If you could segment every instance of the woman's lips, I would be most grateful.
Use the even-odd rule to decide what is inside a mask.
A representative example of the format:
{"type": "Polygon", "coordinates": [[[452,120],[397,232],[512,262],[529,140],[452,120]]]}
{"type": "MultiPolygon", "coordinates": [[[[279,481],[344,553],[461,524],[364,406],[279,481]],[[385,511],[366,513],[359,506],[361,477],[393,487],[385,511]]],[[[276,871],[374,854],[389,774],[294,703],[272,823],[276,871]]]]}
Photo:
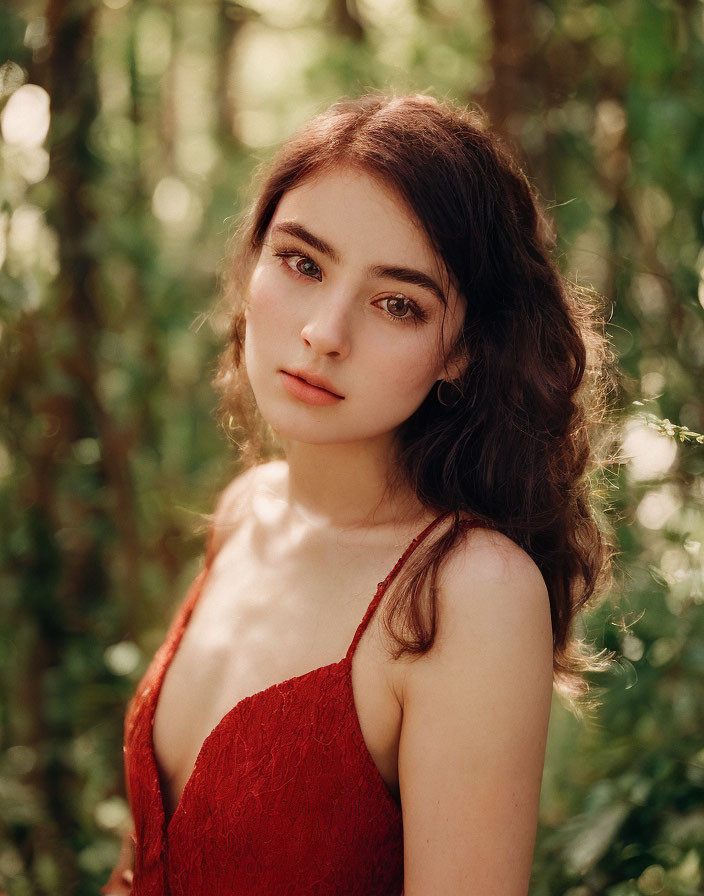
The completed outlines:
{"type": "MultiPolygon", "coordinates": [[[[280,373],[284,387],[296,398],[310,405],[322,406],[331,405],[344,400],[344,396],[339,395],[321,385],[316,385],[301,376],[281,369],[280,373]]],[[[316,381],[321,384],[321,379],[316,381]]]]}

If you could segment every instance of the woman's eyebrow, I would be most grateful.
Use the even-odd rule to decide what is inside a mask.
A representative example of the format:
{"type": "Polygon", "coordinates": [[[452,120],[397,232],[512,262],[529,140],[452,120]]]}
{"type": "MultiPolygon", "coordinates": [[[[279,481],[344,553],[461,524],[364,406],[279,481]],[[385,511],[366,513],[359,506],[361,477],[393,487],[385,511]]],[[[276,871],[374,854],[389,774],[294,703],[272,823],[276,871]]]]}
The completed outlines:
{"type": "Polygon", "coordinates": [[[443,291],[434,279],[427,274],[418,270],[404,267],[376,265],[369,269],[372,277],[393,279],[405,283],[418,286],[426,289],[435,294],[442,304],[446,304],[447,300],[443,291]]]}
{"type": "Polygon", "coordinates": [[[336,263],[340,263],[340,256],[329,244],[319,237],[315,236],[302,225],[294,221],[284,221],[276,224],[272,229],[272,233],[285,233],[298,238],[329,258],[336,263]]]}
{"type": "MultiPolygon", "coordinates": [[[[391,265],[374,265],[369,268],[370,277],[391,279],[423,288],[433,293],[443,305],[448,301],[443,291],[436,281],[426,273],[415,269],[391,265]]],[[[331,245],[311,232],[301,224],[295,221],[280,221],[272,227],[272,234],[283,233],[296,237],[332,260],[336,264],[341,263],[341,256],[331,245]]]]}

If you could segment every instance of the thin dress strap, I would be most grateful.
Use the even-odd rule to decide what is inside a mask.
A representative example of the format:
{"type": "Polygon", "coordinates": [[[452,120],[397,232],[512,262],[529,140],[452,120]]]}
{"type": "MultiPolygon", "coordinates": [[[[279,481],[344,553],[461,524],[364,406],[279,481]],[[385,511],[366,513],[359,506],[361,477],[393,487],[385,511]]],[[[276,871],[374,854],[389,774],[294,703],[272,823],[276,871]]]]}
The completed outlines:
{"type": "Polygon", "coordinates": [[[357,645],[376,609],[380,601],[387,589],[416,548],[431,532],[439,523],[451,515],[451,512],[445,512],[432,521],[419,535],[414,538],[385,579],[379,584],[376,592],[360,624],[348,649],[345,659],[351,660],[357,645]]]}

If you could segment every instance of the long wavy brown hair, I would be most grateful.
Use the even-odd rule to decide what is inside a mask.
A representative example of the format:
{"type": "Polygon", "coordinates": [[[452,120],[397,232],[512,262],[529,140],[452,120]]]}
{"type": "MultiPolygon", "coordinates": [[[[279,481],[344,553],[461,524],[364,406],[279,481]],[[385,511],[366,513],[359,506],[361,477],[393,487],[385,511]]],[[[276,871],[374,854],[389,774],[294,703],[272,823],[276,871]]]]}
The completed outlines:
{"type": "Polygon", "coordinates": [[[443,392],[433,389],[399,432],[399,468],[423,504],[439,513],[451,511],[451,523],[400,576],[385,602],[384,623],[395,644],[395,655],[426,652],[433,644],[437,627],[436,581],[440,565],[460,537],[462,517],[470,516],[505,534],[528,553],[543,575],[550,597],[556,687],[571,696],[585,691],[584,671],[598,667],[600,660],[574,631],[577,612],[612,583],[610,533],[600,473],[611,460],[609,396],[614,385],[613,361],[597,296],[565,280],[553,262],[551,229],[530,184],[511,153],[479,112],[457,108],[424,95],[395,97],[373,95],[337,103],[288,140],[261,175],[257,197],[240,226],[229,261],[224,298],[230,320],[227,344],[220,357],[214,383],[220,394],[219,416],[227,432],[236,428],[248,435],[235,440],[250,462],[270,453],[271,440],[257,413],[244,369],[244,306],[249,278],[279,201],[288,190],[340,163],[363,170],[392,188],[419,222],[468,308],[453,355],[466,358],[465,373],[443,392]]]}

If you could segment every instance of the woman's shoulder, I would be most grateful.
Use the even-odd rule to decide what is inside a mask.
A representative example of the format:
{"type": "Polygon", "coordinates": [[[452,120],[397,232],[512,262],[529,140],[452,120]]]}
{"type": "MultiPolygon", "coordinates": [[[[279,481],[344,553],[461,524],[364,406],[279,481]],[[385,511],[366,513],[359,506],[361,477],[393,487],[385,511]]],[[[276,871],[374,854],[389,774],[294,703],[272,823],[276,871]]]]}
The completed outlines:
{"type": "Polygon", "coordinates": [[[219,493],[212,516],[213,534],[213,552],[217,553],[229,536],[251,515],[257,494],[264,490],[283,491],[288,474],[288,465],[283,461],[277,460],[255,465],[237,474],[219,493]]]}
{"type": "Polygon", "coordinates": [[[420,693],[430,699],[450,686],[452,680],[467,682],[479,679],[487,683],[505,676],[507,689],[518,674],[534,682],[539,689],[550,689],[552,678],[552,630],[548,590],[539,568],[526,551],[505,535],[495,530],[481,527],[465,527],[464,533],[440,566],[437,583],[437,624],[436,637],[430,650],[408,666],[403,683],[403,699],[416,699],[420,693]]]}
{"type": "Polygon", "coordinates": [[[529,583],[535,586],[541,586],[547,592],[544,580],[539,568],[528,552],[513,540],[497,529],[481,525],[473,525],[472,519],[462,520],[462,533],[443,567],[446,584],[465,582],[469,577],[473,581],[501,581],[506,584],[512,581],[529,583]]]}
{"type": "Polygon", "coordinates": [[[536,563],[524,549],[503,533],[490,528],[465,526],[460,538],[439,571],[438,592],[441,625],[443,615],[447,624],[441,628],[457,633],[455,637],[486,636],[501,629],[505,637],[512,631],[521,636],[543,636],[551,629],[549,596],[545,580],[536,563]]]}

